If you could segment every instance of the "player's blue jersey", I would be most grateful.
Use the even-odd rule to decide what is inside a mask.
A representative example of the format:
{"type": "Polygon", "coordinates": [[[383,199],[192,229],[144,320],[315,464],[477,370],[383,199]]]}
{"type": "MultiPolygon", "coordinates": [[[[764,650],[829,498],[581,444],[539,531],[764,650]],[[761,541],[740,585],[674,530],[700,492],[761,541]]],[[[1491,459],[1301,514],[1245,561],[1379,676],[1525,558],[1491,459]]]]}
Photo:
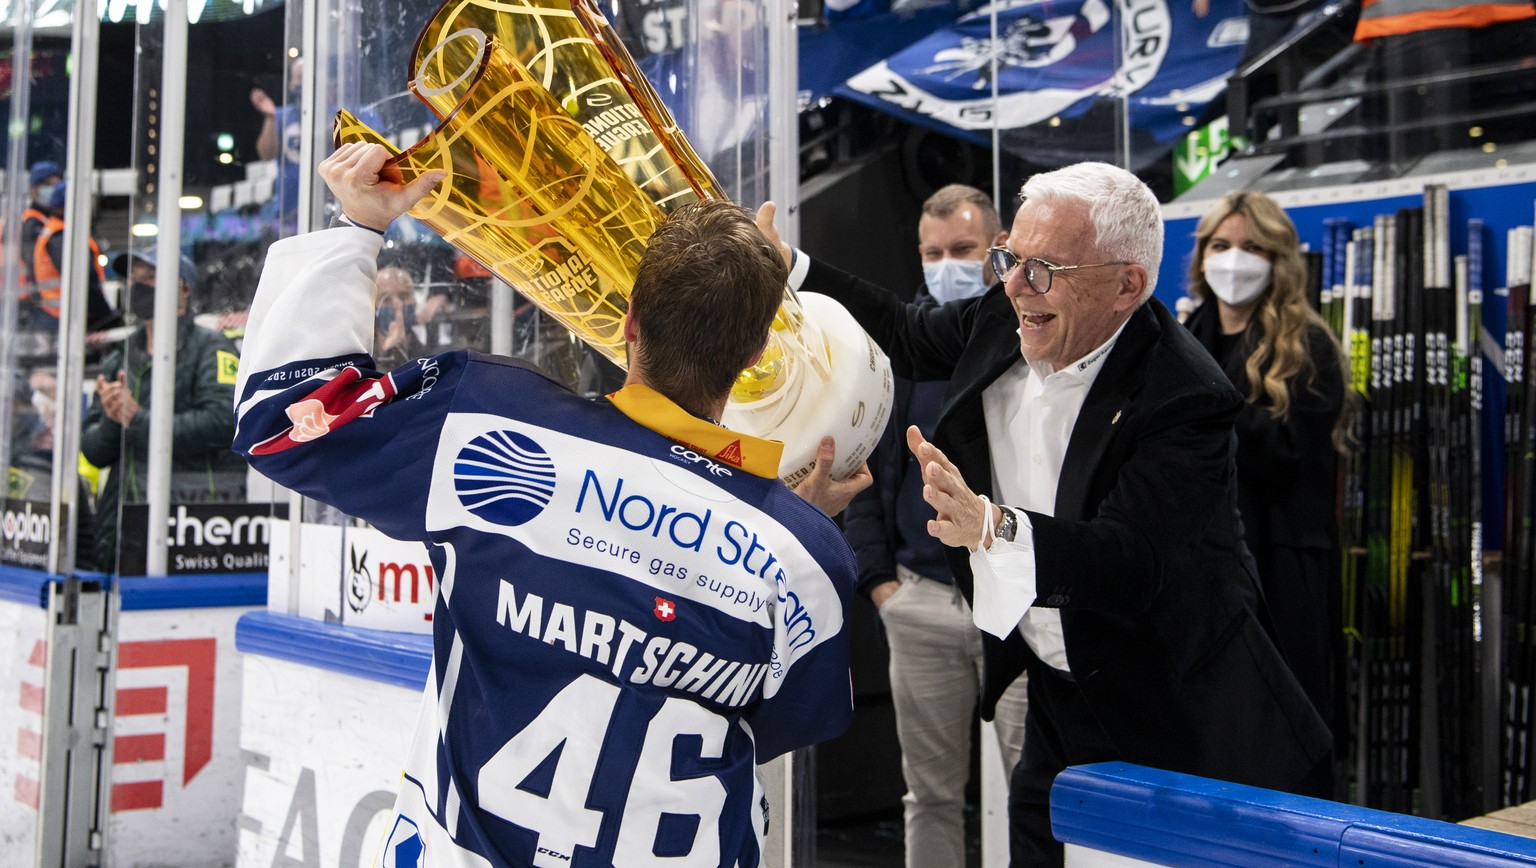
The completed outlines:
{"type": "Polygon", "coordinates": [[[435,606],[433,669],[381,865],[750,866],[759,863],[766,817],[756,763],[841,733],[852,715],[844,618],[856,571],[836,525],[777,481],[778,446],[701,421],[644,386],[631,385],[602,402],[582,399],[516,362],[460,352],[426,358],[381,375],[366,353],[372,329],[372,259],[379,245],[366,230],[336,229],[274,244],[253,309],[238,388],[236,448],[271,479],[370,521],[393,537],[424,541],[441,580],[435,606]]]}

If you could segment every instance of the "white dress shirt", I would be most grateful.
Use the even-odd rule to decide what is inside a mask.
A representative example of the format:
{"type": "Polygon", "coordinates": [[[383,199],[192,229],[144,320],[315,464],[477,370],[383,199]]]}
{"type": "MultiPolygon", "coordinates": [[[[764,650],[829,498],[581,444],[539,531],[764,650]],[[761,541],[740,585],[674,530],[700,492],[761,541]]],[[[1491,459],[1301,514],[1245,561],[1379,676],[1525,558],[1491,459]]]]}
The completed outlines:
{"type": "Polygon", "coordinates": [[[1032,525],[1021,509],[1052,516],[1062,465],[1079,410],[1124,325],[1106,342],[1080,360],[1056,372],[1043,363],[1028,364],[1023,358],[984,390],[982,401],[992,467],[992,487],[997,502],[1014,507],[1020,521],[1013,543],[997,538],[990,549],[973,551],[971,558],[977,604],[973,609],[978,627],[1002,638],[1016,626],[1034,653],[1045,663],[1060,671],[1069,671],[1059,610],[1032,606],[1037,594],[1032,525]]]}

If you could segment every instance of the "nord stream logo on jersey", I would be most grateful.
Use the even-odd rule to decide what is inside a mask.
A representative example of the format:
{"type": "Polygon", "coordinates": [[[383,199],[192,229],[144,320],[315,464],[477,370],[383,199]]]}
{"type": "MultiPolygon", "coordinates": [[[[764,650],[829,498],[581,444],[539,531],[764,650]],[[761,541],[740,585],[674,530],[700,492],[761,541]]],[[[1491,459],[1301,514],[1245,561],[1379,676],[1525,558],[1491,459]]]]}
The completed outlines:
{"type": "Polygon", "coordinates": [[[490,523],[507,527],[521,526],[539,514],[548,506],[555,489],[556,474],[553,461],[543,447],[528,437],[513,431],[504,430],[489,432],[475,438],[460,450],[453,466],[454,487],[459,500],[471,513],[490,523]]]}
{"type": "Polygon", "coordinates": [[[444,426],[436,454],[426,519],[429,532],[464,528],[516,538],[519,544],[551,561],[610,572],[654,589],[659,595],[678,604],[675,618],[688,618],[687,600],[766,627],[787,604],[786,577],[821,574],[812,557],[787,529],[767,515],[729,495],[721,485],[731,479],[678,463],[664,447],[652,455],[516,420],[481,414],[451,414],[444,426]]]}

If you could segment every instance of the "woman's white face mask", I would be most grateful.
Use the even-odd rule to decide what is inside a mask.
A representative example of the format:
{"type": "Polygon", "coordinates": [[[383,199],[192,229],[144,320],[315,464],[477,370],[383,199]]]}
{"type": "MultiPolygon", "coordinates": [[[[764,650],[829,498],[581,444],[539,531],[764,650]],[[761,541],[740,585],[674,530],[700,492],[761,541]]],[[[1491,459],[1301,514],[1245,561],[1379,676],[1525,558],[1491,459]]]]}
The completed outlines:
{"type": "Polygon", "coordinates": [[[1203,270],[1206,282],[1220,300],[1234,306],[1240,306],[1258,297],[1269,286],[1272,269],[1272,262],[1262,257],[1235,247],[1207,257],[1204,261],[1203,270]]]}

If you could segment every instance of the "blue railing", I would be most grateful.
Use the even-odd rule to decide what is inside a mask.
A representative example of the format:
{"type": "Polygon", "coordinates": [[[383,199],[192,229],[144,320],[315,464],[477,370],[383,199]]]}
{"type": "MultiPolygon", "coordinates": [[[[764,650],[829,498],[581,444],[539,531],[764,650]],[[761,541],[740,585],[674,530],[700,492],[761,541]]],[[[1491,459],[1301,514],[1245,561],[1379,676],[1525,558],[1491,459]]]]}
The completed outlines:
{"type": "Polygon", "coordinates": [[[1536,866],[1536,840],[1460,825],[1282,793],[1122,763],[1105,763],[1069,768],[1058,777],[1051,792],[1052,831],[1062,842],[1162,865],[1273,868],[1281,866],[1329,866],[1333,868],[1423,868],[1433,866],[1536,866]]]}
{"type": "Polygon", "coordinates": [[[242,652],[258,654],[416,690],[422,689],[430,672],[432,649],[431,636],[342,626],[305,618],[266,611],[243,614],[236,626],[236,648],[242,652]]]}

